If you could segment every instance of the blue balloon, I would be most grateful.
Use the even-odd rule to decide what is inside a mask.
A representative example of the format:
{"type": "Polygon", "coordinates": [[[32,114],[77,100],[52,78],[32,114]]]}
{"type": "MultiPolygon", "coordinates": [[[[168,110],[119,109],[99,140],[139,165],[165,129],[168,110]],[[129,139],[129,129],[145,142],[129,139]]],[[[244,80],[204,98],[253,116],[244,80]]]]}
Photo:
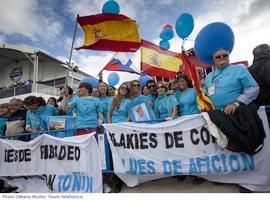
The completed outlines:
{"type": "Polygon", "coordinates": [[[169,41],[165,40],[161,40],[159,44],[160,47],[167,50],[170,48],[170,44],[169,41]]]}
{"type": "Polygon", "coordinates": [[[232,51],[234,44],[234,35],[232,30],[227,24],[220,22],[215,22],[209,24],[202,29],[200,31],[196,37],[194,47],[195,53],[198,58],[204,63],[209,64],[214,64],[212,57],[215,52],[219,49],[224,49],[230,52],[232,51]]]}
{"type": "Polygon", "coordinates": [[[139,80],[141,88],[143,88],[146,84],[148,80],[153,80],[153,78],[151,76],[147,75],[142,75],[144,76],[140,76],[139,80]]]}
{"type": "Polygon", "coordinates": [[[97,88],[99,83],[99,80],[91,76],[90,76],[88,77],[87,77],[81,80],[80,83],[81,84],[82,83],[86,83],[90,84],[93,88],[97,88]]]}
{"type": "Polygon", "coordinates": [[[176,32],[180,38],[184,39],[190,35],[193,30],[194,26],[194,21],[192,15],[191,15],[188,13],[184,13],[180,15],[176,21],[175,27],[176,31],[176,32]]]}
{"type": "Polygon", "coordinates": [[[120,12],[120,8],[119,4],[115,1],[114,0],[110,0],[108,1],[104,4],[102,9],[102,13],[110,13],[119,14],[120,12]]]}
{"type": "Polygon", "coordinates": [[[113,72],[109,74],[108,79],[108,83],[110,86],[114,86],[118,84],[120,78],[118,74],[115,72],[113,72]]]}
{"type": "Polygon", "coordinates": [[[161,39],[165,40],[169,40],[173,38],[174,37],[174,33],[173,29],[167,28],[165,29],[163,29],[159,36],[161,39]]]}

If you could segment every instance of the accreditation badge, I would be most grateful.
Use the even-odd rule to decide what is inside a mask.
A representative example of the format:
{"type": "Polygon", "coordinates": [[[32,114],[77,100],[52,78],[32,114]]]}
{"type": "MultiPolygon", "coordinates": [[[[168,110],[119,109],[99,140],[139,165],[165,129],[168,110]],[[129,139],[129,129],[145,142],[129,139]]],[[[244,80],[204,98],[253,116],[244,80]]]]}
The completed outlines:
{"type": "Polygon", "coordinates": [[[208,96],[211,96],[215,94],[215,84],[211,84],[208,88],[208,90],[207,93],[208,91],[208,96]]]}

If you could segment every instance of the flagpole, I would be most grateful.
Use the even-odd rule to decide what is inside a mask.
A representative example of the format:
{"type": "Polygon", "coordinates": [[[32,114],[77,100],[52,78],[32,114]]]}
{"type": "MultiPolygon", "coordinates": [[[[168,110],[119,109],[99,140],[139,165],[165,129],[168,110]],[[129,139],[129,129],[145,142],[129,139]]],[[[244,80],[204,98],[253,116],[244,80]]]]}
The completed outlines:
{"type": "Polygon", "coordinates": [[[68,66],[66,74],[65,85],[68,85],[69,71],[70,71],[72,67],[71,66],[71,62],[73,50],[75,39],[77,30],[77,26],[78,22],[77,24],[77,18],[80,16],[78,15],[77,14],[76,21],[74,31],[72,42],[70,53],[69,58],[69,60],[67,64],[68,66]]]}

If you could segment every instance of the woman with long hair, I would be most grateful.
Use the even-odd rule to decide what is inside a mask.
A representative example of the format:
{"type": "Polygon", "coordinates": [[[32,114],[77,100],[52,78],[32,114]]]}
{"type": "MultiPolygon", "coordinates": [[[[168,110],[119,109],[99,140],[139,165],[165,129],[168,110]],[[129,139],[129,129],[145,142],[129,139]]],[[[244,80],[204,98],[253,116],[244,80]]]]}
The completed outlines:
{"type": "Polygon", "coordinates": [[[104,82],[100,82],[98,86],[99,100],[100,100],[103,111],[102,110],[103,118],[104,123],[107,123],[107,117],[109,106],[111,103],[113,99],[113,97],[109,95],[108,85],[104,82]]]}
{"type": "Polygon", "coordinates": [[[130,82],[131,92],[131,100],[128,106],[128,110],[131,117],[131,120],[134,122],[143,121],[156,120],[154,112],[151,106],[152,104],[152,102],[146,96],[141,94],[141,86],[139,80],[134,80],[130,82]]]}
{"type": "Polygon", "coordinates": [[[113,98],[112,103],[111,103],[109,108],[107,117],[108,123],[116,123],[121,122],[130,121],[130,117],[128,112],[127,105],[128,105],[130,101],[129,97],[130,93],[130,90],[127,83],[122,83],[119,88],[116,96],[113,98]]]}
{"type": "Polygon", "coordinates": [[[154,110],[157,117],[158,118],[160,119],[171,118],[169,117],[174,118],[177,116],[177,107],[178,103],[174,95],[167,95],[168,88],[166,86],[164,82],[158,82],[157,85],[157,90],[158,96],[154,104],[154,110]]]}

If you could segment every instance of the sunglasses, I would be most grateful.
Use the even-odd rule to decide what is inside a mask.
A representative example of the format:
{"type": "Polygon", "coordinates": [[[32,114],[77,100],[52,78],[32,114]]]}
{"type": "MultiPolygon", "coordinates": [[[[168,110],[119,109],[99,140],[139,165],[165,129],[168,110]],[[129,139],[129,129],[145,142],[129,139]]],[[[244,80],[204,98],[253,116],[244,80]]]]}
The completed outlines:
{"type": "Polygon", "coordinates": [[[157,86],[155,85],[151,85],[147,86],[148,89],[155,88],[157,86]]]}
{"type": "Polygon", "coordinates": [[[140,85],[139,84],[136,84],[132,85],[132,87],[140,87],[140,85]]]}
{"type": "Polygon", "coordinates": [[[164,89],[166,87],[164,86],[158,86],[157,89],[164,89]]]}
{"type": "Polygon", "coordinates": [[[221,55],[215,56],[215,59],[228,58],[229,55],[228,54],[225,54],[221,55]]]}

